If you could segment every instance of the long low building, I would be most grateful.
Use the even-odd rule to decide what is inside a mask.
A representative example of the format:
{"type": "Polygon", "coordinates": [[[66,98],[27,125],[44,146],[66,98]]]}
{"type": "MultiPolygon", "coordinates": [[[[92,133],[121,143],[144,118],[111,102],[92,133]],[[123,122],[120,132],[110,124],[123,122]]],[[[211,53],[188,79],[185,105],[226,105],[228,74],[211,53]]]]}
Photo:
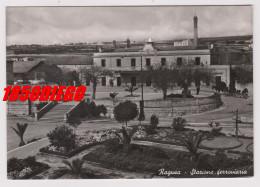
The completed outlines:
{"type": "MultiPolygon", "coordinates": [[[[141,82],[141,66],[144,71],[150,66],[157,64],[165,65],[167,63],[176,63],[177,65],[181,65],[187,62],[191,62],[198,66],[207,66],[215,70],[216,81],[224,81],[228,86],[229,82],[229,65],[211,65],[211,48],[208,46],[199,46],[195,47],[189,46],[179,48],[172,46],[159,46],[153,43],[150,38],[149,41],[145,44],[141,50],[137,48],[116,49],[112,52],[102,51],[93,55],[94,63],[96,65],[116,72],[116,77],[113,81],[116,86],[128,85],[130,84],[135,86],[141,82]]],[[[101,78],[101,86],[107,86],[111,84],[110,77],[105,76],[101,78]]],[[[148,78],[144,81],[144,86],[151,86],[152,80],[148,78]]]]}

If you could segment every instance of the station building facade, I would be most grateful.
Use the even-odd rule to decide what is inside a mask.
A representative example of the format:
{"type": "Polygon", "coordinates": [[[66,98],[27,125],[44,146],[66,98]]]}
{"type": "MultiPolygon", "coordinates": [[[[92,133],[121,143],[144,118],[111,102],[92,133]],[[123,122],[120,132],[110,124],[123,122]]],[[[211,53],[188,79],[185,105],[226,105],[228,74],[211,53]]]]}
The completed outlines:
{"type": "MultiPolygon", "coordinates": [[[[104,68],[115,72],[116,76],[113,80],[113,86],[124,86],[129,85],[138,86],[141,82],[141,67],[144,72],[147,71],[148,67],[157,64],[164,65],[173,63],[179,65],[189,62],[193,63],[197,66],[207,66],[215,71],[216,81],[224,81],[228,86],[229,82],[229,65],[211,65],[211,51],[210,46],[199,46],[195,47],[191,46],[180,47],[168,46],[160,46],[150,40],[145,44],[141,50],[137,48],[130,48],[114,50],[113,52],[101,52],[93,54],[93,60],[95,65],[100,66],[104,68]]],[[[103,76],[100,81],[102,86],[107,86],[111,85],[111,77],[103,76]]],[[[143,80],[144,86],[152,86],[152,78],[147,77],[143,80]]]]}

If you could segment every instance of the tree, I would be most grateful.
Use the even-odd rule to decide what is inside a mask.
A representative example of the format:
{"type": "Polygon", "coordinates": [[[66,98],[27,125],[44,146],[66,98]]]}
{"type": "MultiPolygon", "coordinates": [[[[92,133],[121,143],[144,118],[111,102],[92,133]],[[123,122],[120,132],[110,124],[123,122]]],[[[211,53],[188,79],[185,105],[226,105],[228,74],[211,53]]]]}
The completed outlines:
{"type": "Polygon", "coordinates": [[[155,86],[163,91],[163,98],[165,101],[167,94],[167,89],[173,85],[172,72],[173,74],[172,68],[170,67],[166,64],[165,66],[161,66],[161,64],[154,64],[154,65],[149,67],[149,72],[148,72],[152,77],[154,81],[155,86]]]}
{"type": "Polygon", "coordinates": [[[186,98],[188,94],[188,89],[193,81],[194,82],[195,82],[196,87],[200,88],[200,83],[201,81],[205,82],[208,87],[214,80],[214,75],[213,70],[212,70],[205,66],[195,66],[193,61],[189,60],[186,64],[185,62],[182,66],[179,66],[175,65],[173,69],[173,76],[174,74],[173,80],[175,80],[183,89],[183,98],[186,98]]]}
{"type": "Polygon", "coordinates": [[[135,125],[130,131],[129,129],[129,133],[124,126],[123,128],[122,126],[122,128],[121,132],[122,136],[117,132],[112,131],[120,140],[123,144],[123,147],[126,154],[128,154],[130,152],[131,148],[131,142],[132,138],[138,129],[137,125],[136,127],[135,125]]]}
{"type": "Polygon", "coordinates": [[[125,123],[127,127],[127,122],[134,119],[138,116],[138,109],[136,104],[130,101],[126,101],[121,103],[114,108],[114,113],[113,111],[116,120],[121,123],[125,123]]]}
{"type": "Polygon", "coordinates": [[[234,74],[235,72],[235,77],[238,83],[240,83],[242,85],[246,85],[253,82],[253,66],[249,65],[241,65],[243,66],[238,66],[234,68],[233,67],[234,74]]]}
{"type": "Polygon", "coordinates": [[[66,160],[63,160],[63,163],[68,166],[71,170],[73,174],[75,174],[77,178],[81,175],[82,171],[82,167],[85,161],[83,158],[77,158],[75,159],[70,162],[66,160]]]}
{"type": "Polygon", "coordinates": [[[126,86],[128,87],[124,90],[131,93],[131,97],[133,97],[133,92],[137,90],[138,90],[138,88],[133,86],[126,86]]]}
{"type": "Polygon", "coordinates": [[[214,81],[214,74],[213,70],[208,68],[209,67],[203,66],[195,66],[193,72],[193,76],[192,80],[195,82],[195,86],[196,86],[198,90],[197,94],[199,94],[199,92],[201,84],[200,84],[202,80],[208,87],[211,83],[215,82],[214,81]]]}
{"type": "Polygon", "coordinates": [[[93,99],[95,99],[96,93],[96,88],[98,84],[100,81],[101,76],[106,76],[104,75],[113,76],[113,72],[110,71],[102,68],[102,67],[95,65],[93,65],[87,68],[83,68],[80,70],[82,74],[83,75],[91,81],[93,85],[92,98],[93,99]]]}
{"type": "Polygon", "coordinates": [[[50,64],[45,64],[42,68],[42,70],[45,74],[45,78],[44,76],[45,81],[49,82],[53,82],[59,84],[57,85],[62,85],[64,83],[65,77],[61,68],[60,69],[57,65],[53,64],[49,65],[50,64]]]}
{"type": "Polygon", "coordinates": [[[75,71],[70,71],[66,73],[64,73],[64,78],[67,86],[68,85],[73,85],[74,87],[74,82],[75,80],[75,84],[78,85],[80,81],[79,80],[79,74],[75,71]]]}
{"type": "Polygon", "coordinates": [[[20,142],[19,147],[25,145],[25,143],[23,139],[23,137],[28,125],[27,123],[21,124],[17,123],[16,126],[17,124],[17,129],[16,129],[13,127],[11,127],[19,137],[20,138],[20,142]]]}
{"type": "Polygon", "coordinates": [[[119,94],[116,92],[112,92],[114,93],[110,93],[109,96],[112,98],[113,102],[113,108],[114,106],[114,101],[115,97],[119,94]]]}

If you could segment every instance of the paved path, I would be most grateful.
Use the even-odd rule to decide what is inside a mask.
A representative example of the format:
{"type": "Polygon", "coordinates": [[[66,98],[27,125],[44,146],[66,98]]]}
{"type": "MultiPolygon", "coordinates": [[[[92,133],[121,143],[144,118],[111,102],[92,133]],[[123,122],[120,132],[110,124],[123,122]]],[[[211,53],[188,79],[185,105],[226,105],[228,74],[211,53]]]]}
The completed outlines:
{"type": "Polygon", "coordinates": [[[7,153],[7,159],[14,157],[21,159],[25,158],[29,156],[34,156],[38,153],[41,148],[46,146],[49,145],[49,140],[46,138],[39,140],[35,142],[30,143],[12,150],[7,153]]]}

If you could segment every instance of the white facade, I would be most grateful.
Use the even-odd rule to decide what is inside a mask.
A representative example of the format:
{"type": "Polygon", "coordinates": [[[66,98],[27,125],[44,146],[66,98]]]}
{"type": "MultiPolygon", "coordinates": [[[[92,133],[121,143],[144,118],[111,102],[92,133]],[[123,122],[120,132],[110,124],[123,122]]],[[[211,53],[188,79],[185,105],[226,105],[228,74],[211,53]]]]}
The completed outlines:
{"type": "Polygon", "coordinates": [[[174,43],[174,46],[190,46],[191,45],[191,41],[189,40],[183,40],[179,41],[175,41],[174,43]]]}

